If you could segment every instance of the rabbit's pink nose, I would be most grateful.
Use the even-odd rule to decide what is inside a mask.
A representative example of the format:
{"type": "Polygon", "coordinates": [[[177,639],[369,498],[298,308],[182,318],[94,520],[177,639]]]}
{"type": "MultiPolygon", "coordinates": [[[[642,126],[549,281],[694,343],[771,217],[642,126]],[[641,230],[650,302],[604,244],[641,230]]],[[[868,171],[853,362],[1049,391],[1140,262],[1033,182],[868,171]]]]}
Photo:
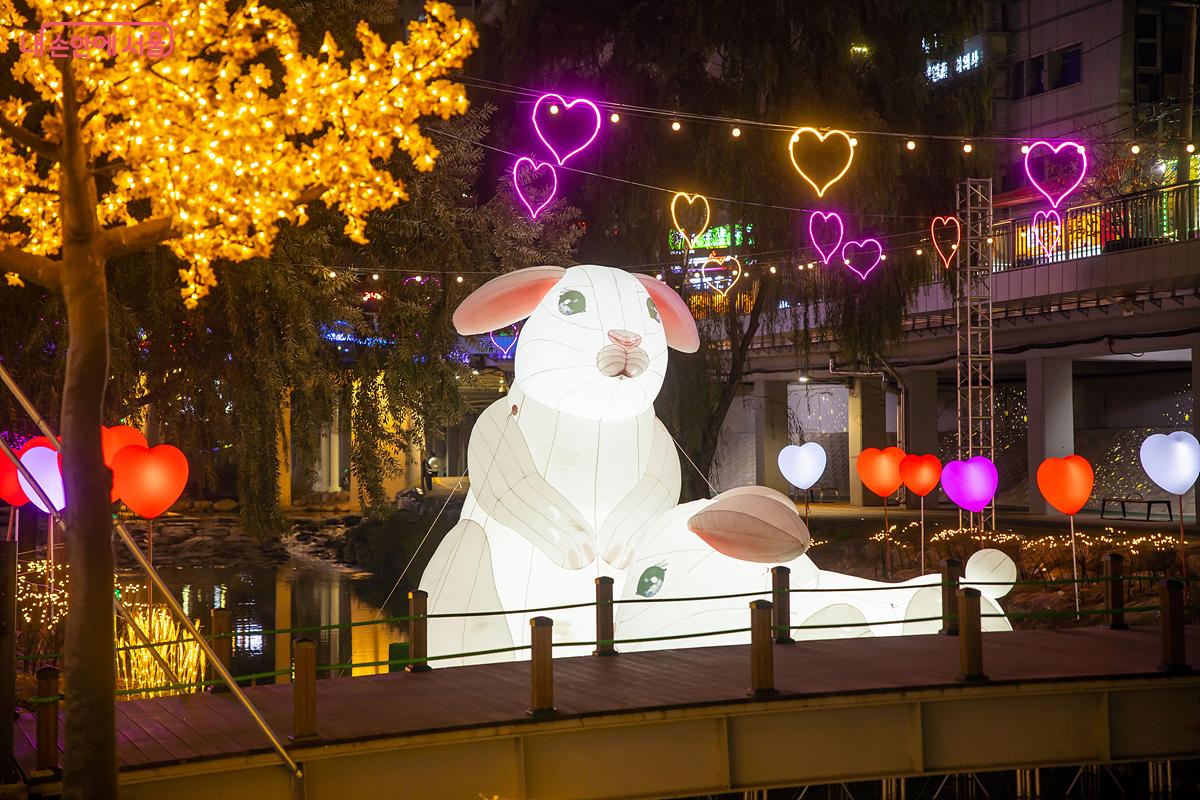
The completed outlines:
{"type": "Polygon", "coordinates": [[[642,341],[642,337],[639,335],[630,331],[621,329],[613,329],[608,331],[608,336],[613,343],[625,349],[632,349],[637,347],[642,341]]]}

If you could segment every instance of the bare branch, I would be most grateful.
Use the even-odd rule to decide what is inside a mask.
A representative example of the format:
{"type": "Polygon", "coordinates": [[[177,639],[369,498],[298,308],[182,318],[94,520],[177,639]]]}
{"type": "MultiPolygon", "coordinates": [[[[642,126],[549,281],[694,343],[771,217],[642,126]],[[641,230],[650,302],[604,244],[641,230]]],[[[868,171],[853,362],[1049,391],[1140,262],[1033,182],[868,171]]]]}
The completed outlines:
{"type": "Polygon", "coordinates": [[[34,283],[48,289],[60,289],[62,262],[51,259],[45,256],[31,254],[21,249],[4,247],[0,249],[0,272],[9,272],[17,274],[22,280],[34,283]]]}
{"type": "Polygon", "coordinates": [[[174,226],[174,219],[166,217],[160,217],[129,225],[106,229],[100,233],[100,244],[101,250],[106,258],[114,258],[141,251],[175,237],[181,232],[174,226]]]}
{"type": "Polygon", "coordinates": [[[53,161],[58,161],[60,157],[59,146],[51,141],[41,138],[31,131],[11,121],[4,115],[0,114],[0,131],[14,141],[53,161]]]}

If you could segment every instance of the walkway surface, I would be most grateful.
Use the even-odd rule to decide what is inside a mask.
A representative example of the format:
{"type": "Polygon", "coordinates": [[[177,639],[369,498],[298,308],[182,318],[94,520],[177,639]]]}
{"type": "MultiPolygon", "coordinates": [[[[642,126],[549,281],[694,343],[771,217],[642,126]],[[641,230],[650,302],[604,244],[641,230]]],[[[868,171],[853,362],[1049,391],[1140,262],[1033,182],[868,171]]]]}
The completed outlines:
{"type": "MultiPolygon", "coordinates": [[[[530,693],[529,663],[517,662],[318,681],[317,719],[321,745],[456,730],[535,724],[527,715],[530,693]]],[[[749,654],[745,645],[623,654],[612,658],[585,657],[558,659],[554,662],[555,698],[559,715],[566,718],[762,701],[748,696],[749,654]]],[[[934,635],[807,642],[775,647],[776,682],[780,700],[958,686],[958,639],[934,635]]],[[[121,769],[129,770],[271,751],[267,740],[230,694],[203,694],[117,703],[121,769]]],[[[1094,628],[985,634],[984,668],[992,684],[1111,678],[1142,678],[1159,675],[1160,631],[1150,627],[1123,631],[1094,628]]],[[[246,692],[282,738],[292,732],[292,687],[288,684],[253,687],[246,692]]],[[[24,712],[16,722],[17,760],[26,776],[33,770],[36,725],[33,715],[24,712]]],[[[1200,670],[1200,625],[1186,630],[1190,666],[1200,670]]]]}

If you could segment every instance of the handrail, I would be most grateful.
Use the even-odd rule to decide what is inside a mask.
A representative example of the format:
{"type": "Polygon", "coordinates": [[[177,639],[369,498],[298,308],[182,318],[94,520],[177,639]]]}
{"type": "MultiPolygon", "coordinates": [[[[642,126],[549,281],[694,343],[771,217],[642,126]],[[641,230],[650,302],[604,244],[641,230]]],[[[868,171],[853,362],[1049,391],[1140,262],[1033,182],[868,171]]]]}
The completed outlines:
{"type": "MultiPolygon", "coordinates": [[[[157,572],[146,558],[123,523],[114,514],[114,528],[135,559],[164,598],[168,606],[195,640],[214,669],[254,720],[293,774],[299,778],[303,777],[302,770],[283,745],[269,725],[250,701],[210,645],[202,636],[157,572]]],[[[45,434],[54,450],[61,452],[61,444],[48,425],[12,378],[4,366],[0,363],[0,378],[34,422],[45,434]]],[[[41,487],[4,441],[0,440],[5,453],[35,490],[47,508],[55,508],[41,487]]]]}

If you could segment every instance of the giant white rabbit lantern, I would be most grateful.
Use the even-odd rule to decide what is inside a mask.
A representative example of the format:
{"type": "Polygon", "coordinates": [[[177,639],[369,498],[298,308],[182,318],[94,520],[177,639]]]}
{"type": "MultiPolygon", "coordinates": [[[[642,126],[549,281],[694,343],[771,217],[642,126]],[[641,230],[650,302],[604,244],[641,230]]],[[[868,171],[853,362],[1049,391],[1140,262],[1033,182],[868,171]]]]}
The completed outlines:
{"type": "MultiPolygon", "coordinates": [[[[429,654],[440,655],[498,649],[529,643],[529,612],[475,616],[469,614],[588,603],[595,598],[594,578],[612,577],[615,596],[627,599],[753,592],[770,586],[770,566],[790,566],[793,587],[846,590],[798,595],[792,600],[793,623],[870,622],[876,625],[815,630],[816,637],[928,631],[929,625],[907,625],[904,620],[940,613],[939,575],[923,576],[897,592],[859,591],[877,583],[819,570],[805,555],[809,533],[793,502],[778,492],[760,487],[739,487],[710,499],[679,505],[680,465],[671,436],[654,415],[653,402],[662,385],[669,348],[692,353],[700,346],[695,323],[683,300],[661,281],[617,269],[587,264],[570,268],[532,267],[496,277],[475,291],[455,310],[454,324],[461,335],[480,335],[525,319],[516,350],[512,388],[479,416],[467,447],[470,487],[459,521],[436,549],[419,583],[429,596],[429,613],[461,615],[429,620],[429,654]]],[[[617,639],[748,627],[748,605],[745,598],[701,602],[621,604],[616,617],[617,639]]],[[[595,609],[588,606],[543,612],[555,620],[554,640],[584,642],[595,639],[595,609]]],[[[503,653],[466,658],[466,662],[508,660],[521,654],[503,653]]],[[[663,647],[719,643],[710,638],[662,642],[663,647]]],[[[591,652],[590,645],[555,649],[556,656],[591,652]]],[[[985,627],[1008,628],[1004,618],[985,618],[985,627]]],[[[747,635],[719,637],[720,643],[745,640],[747,635]]]]}

